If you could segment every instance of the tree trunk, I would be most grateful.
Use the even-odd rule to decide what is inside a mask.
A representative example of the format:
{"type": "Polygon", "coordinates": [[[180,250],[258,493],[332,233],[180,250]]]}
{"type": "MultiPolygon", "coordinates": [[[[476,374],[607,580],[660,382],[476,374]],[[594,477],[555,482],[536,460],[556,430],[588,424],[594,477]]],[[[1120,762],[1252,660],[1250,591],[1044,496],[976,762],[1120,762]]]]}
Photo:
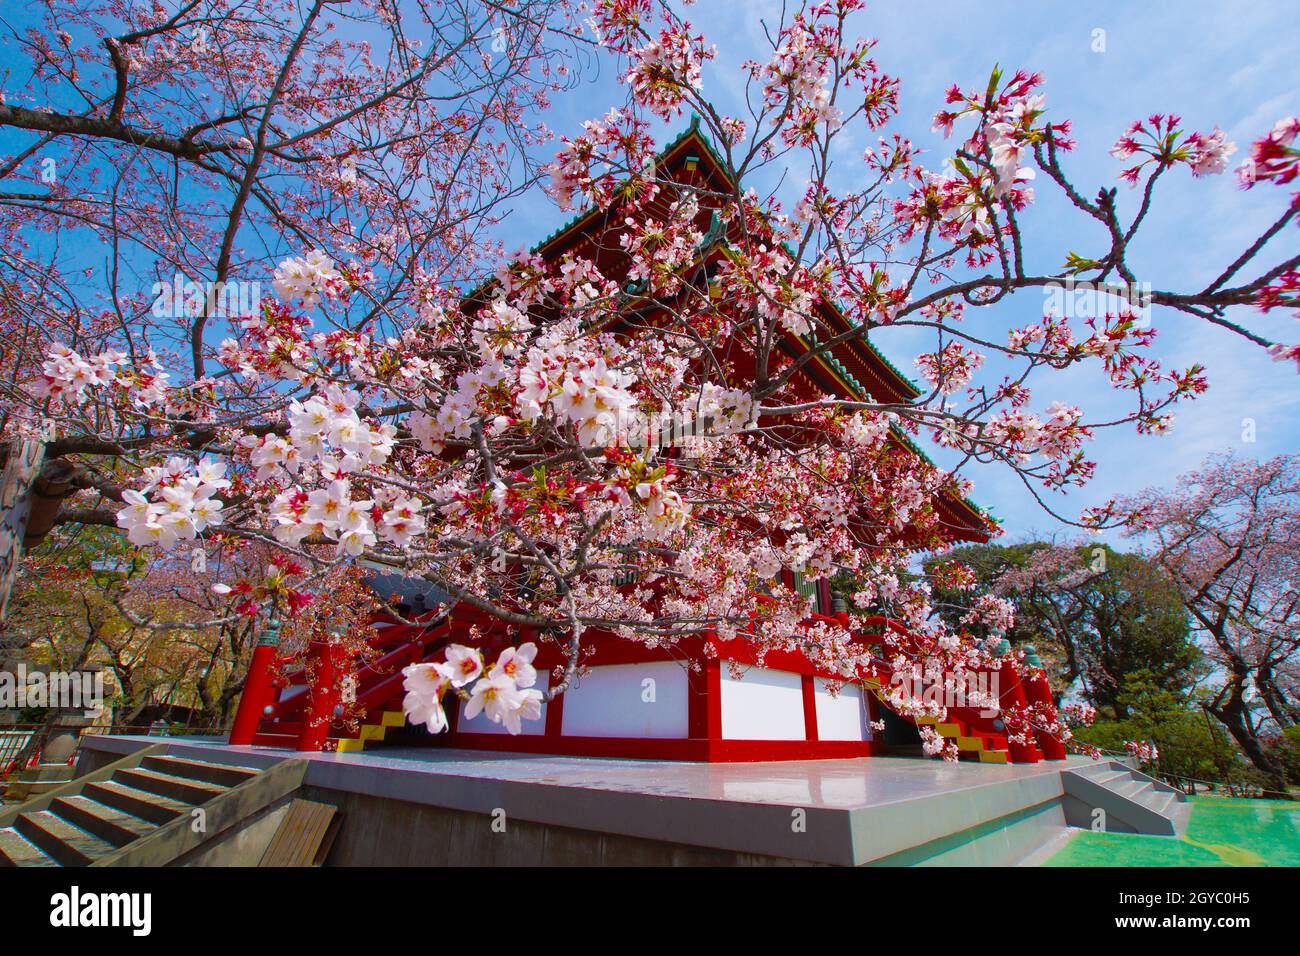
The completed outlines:
{"type": "Polygon", "coordinates": [[[1292,799],[1284,768],[1265,749],[1249,725],[1241,691],[1242,681],[1236,681],[1226,703],[1218,705],[1210,704],[1206,706],[1231,734],[1251,762],[1265,777],[1271,790],[1277,792],[1265,794],[1270,799],[1292,799]]]}
{"type": "Polygon", "coordinates": [[[52,528],[63,501],[74,489],[73,479],[79,467],[65,459],[45,460],[46,440],[37,438],[23,438],[11,441],[0,447],[3,469],[0,473],[0,628],[4,623],[9,600],[24,552],[36,546],[52,528]]]}
{"type": "Polygon", "coordinates": [[[0,625],[4,623],[9,599],[23,553],[23,541],[31,512],[31,487],[39,473],[44,459],[45,442],[32,439],[18,439],[7,443],[0,452],[3,457],[3,471],[0,475],[0,625]]]}
{"type": "Polygon", "coordinates": [[[1276,679],[1272,667],[1261,667],[1255,677],[1256,688],[1274,720],[1283,730],[1297,723],[1294,708],[1290,707],[1277,687],[1276,679]]]}

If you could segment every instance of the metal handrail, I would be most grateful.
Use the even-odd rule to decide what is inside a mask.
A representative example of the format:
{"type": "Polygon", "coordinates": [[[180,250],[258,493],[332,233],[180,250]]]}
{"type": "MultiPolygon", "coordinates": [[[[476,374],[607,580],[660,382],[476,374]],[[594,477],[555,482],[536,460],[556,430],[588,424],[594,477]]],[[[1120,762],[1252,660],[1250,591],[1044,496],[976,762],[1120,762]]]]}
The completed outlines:
{"type": "Polygon", "coordinates": [[[1160,770],[1158,768],[1158,775],[1167,781],[1173,781],[1173,786],[1178,786],[1178,781],[1185,781],[1195,784],[1205,784],[1217,790],[1222,788],[1228,796],[1236,797],[1249,798],[1251,794],[1273,794],[1286,799],[1296,800],[1300,799],[1300,795],[1292,791],[1279,791],[1252,784],[1207,780],[1160,770]],[[1237,790],[1249,790],[1250,793],[1236,793],[1237,790]]]}

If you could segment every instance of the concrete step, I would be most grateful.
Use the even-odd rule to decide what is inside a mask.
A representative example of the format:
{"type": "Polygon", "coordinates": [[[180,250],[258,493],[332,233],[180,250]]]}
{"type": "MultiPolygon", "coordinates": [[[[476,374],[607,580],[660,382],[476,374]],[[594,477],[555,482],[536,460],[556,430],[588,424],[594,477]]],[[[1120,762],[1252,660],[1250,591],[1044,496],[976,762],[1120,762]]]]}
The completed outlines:
{"type": "Polygon", "coordinates": [[[183,813],[188,813],[191,808],[190,804],[136,788],[124,783],[111,780],[87,784],[83,791],[84,795],[97,802],[126,812],[149,822],[161,825],[183,813]]]}
{"type": "Polygon", "coordinates": [[[254,768],[228,765],[170,756],[147,756],[140,762],[143,768],[172,776],[215,785],[226,788],[236,786],[256,776],[259,771],[254,768]]]}
{"type": "Polygon", "coordinates": [[[1176,835],[1185,821],[1176,814],[1177,795],[1160,788],[1154,781],[1135,771],[1113,765],[1108,768],[1086,767],[1062,772],[1067,797],[1066,806],[1067,821],[1073,826],[1088,827],[1094,818],[1093,811],[1099,807],[1107,813],[1106,830],[1159,835],[1176,835]]]}
{"type": "Polygon", "coordinates": [[[59,816],[117,846],[122,846],[156,829],[157,825],[134,815],[82,795],[74,795],[64,798],[59,798],[52,802],[50,809],[59,816]]]}
{"type": "Polygon", "coordinates": [[[1074,770],[1073,772],[1079,775],[1096,780],[1104,777],[1113,779],[1122,776],[1129,776],[1128,768],[1111,760],[1101,759],[1074,770]]]}
{"type": "Polygon", "coordinates": [[[115,849],[114,845],[78,827],[50,811],[46,810],[32,813],[24,813],[16,819],[14,827],[23,837],[64,866],[86,866],[99,857],[106,855],[115,849]]]}
{"type": "Polygon", "coordinates": [[[113,779],[134,788],[196,806],[205,803],[230,788],[221,785],[189,779],[140,767],[117,771],[113,779]]]}
{"type": "Polygon", "coordinates": [[[1130,773],[1126,770],[1107,770],[1102,772],[1095,772],[1089,775],[1089,778],[1098,783],[1104,785],[1109,785],[1127,779],[1132,779],[1130,773]]]}
{"type": "Polygon", "coordinates": [[[1113,792],[1135,800],[1141,793],[1150,789],[1150,784],[1145,781],[1128,778],[1105,783],[1104,785],[1113,792]]]}
{"type": "Polygon", "coordinates": [[[60,864],[26,839],[12,827],[0,829],[0,866],[7,867],[33,866],[48,867],[56,867],[60,864]]]}
{"type": "Polygon", "coordinates": [[[1139,800],[1142,804],[1157,813],[1170,817],[1177,802],[1177,795],[1152,788],[1149,793],[1142,796],[1139,800]]]}

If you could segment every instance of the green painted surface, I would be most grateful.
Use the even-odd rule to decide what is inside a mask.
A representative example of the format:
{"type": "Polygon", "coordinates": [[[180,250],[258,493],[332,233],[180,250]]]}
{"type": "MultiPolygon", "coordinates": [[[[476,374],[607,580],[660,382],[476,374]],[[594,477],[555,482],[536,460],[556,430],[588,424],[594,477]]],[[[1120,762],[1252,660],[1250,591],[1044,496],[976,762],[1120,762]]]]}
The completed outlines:
{"type": "Polygon", "coordinates": [[[1180,838],[1114,833],[1081,832],[1045,864],[1053,866],[1300,866],[1300,803],[1199,796],[1193,799],[1192,811],[1186,833],[1180,838]]]}

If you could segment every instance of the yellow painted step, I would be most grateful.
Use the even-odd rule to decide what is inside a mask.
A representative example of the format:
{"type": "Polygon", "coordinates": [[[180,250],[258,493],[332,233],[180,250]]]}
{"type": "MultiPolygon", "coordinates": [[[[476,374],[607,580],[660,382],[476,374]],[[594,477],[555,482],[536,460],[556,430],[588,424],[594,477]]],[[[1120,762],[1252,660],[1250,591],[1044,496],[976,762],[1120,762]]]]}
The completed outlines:
{"type": "Polygon", "coordinates": [[[1009,756],[1008,751],[996,750],[981,750],[979,753],[980,762],[1000,763],[1004,764],[1008,762],[1009,756]]]}
{"type": "Polygon", "coordinates": [[[381,715],[381,724],[363,724],[360,729],[359,736],[354,739],[342,739],[338,741],[337,752],[342,753],[360,752],[365,749],[367,743],[384,741],[388,729],[405,726],[406,722],[405,716],[402,712],[386,711],[381,715]]]}
{"type": "Polygon", "coordinates": [[[914,720],[916,724],[922,726],[932,726],[939,723],[939,718],[927,715],[918,717],[914,720]]]}
{"type": "Polygon", "coordinates": [[[961,726],[955,723],[941,723],[936,726],[937,732],[942,736],[948,738],[958,738],[963,736],[964,732],[961,726]]]}
{"type": "Polygon", "coordinates": [[[970,751],[984,751],[984,739],[977,737],[965,736],[961,736],[956,738],[957,745],[959,750],[970,751]]]}

